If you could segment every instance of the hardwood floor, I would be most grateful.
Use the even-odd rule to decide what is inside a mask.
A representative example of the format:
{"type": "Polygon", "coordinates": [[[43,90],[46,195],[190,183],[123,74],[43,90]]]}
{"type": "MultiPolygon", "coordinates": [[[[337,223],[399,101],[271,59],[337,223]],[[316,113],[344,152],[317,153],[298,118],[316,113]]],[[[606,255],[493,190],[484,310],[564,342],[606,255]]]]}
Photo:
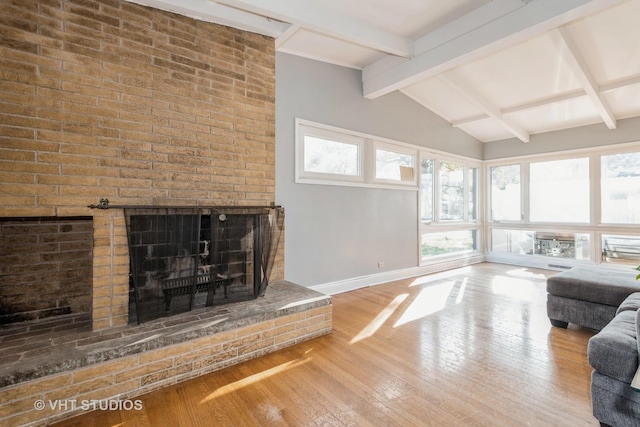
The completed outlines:
{"type": "Polygon", "coordinates": [[[57,427],[124,426],[556,426],[598,426],[591,414],[590,391],[590,370],[586,358],[587,341],[595,332],[571,326],[566,330],[551,327],[546,316],[545,278],[555,272],[488,263],[484,263],[443,273],[398,281],[334,296],[334,330],[332,334],[232,367],[142,396],[143,410],[93,412],[59,423],[57,427]]]}

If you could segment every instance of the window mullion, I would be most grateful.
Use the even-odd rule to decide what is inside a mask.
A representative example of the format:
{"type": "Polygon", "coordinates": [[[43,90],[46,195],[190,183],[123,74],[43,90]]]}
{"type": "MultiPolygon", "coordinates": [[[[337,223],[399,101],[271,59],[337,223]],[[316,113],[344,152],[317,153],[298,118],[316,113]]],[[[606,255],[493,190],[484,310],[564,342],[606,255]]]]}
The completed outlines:
{"type": "Polygon", "coordinates": [[[440,223],[440,212],[441,200],[440,177],[439,171],[440,167],[440,159],[434,159],[433,194],[433,222],[437,224],[440,223]]]}
{"type": "Polygon", "coordinates": [[[589,186],[590,190],[590,195],[592,203],[590,205],[590,221],[591,225],[595,225],[602,224],[601,194],[601,180],[600,155],[592,155],[589,159],[590,170],[589,174],[591,181],[589,186]]]}
{"type": "Polygon", "coordinates": [[[521,179],[521,217],[520,221],[524,223],[530,223],[530,168],[528,162],[520,163],[521,179]]]}

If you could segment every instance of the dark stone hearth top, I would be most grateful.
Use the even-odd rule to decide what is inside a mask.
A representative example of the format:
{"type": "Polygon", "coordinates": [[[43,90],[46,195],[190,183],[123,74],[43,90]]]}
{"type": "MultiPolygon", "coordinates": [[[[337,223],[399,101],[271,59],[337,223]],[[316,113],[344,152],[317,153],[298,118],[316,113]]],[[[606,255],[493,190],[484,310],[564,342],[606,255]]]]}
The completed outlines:
{"type": "Polygon", "coordinates": [[[278,281],[270,284],[264,296],[253,300],[200,309],[138,325],[130,325],[98,331],[90,331],[90,320],[87,315],[77,316],[59,316],[53,319],[4,326],[0,327],[0,388],[122,357],[187,341],[221,332],[240,328],[245,326],[331,304],[331,297],[310,289],[285,281],[278,281]]]}

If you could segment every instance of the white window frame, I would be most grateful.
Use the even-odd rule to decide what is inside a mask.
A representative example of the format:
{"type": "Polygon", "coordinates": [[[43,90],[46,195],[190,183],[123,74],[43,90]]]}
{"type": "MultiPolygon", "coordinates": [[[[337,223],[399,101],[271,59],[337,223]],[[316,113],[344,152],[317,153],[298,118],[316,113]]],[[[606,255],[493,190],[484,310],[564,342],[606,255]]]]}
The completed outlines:
{"type": "Polygon", "coordinates": [[[414,145],[357,132],[296,118],[295,123],[295,183],[304,184],[334,185],[341,186],[353,186],[369,188],[377,188],[418,191],[417,166],[418,152],[419,148],[414,145]],[[304,168],[304,139],[307,135],[344,143],[358,145],[359,149],[359,172],[358,176],[307,171],[304,168]],[[413,156],[413,180],[405,181],[386,179],[376,179],[376,166],[375,151],[378,147],[385,150],[413,156]]]}
{"type": "Polygon", "coordinates": [[[418,174],[417,162],[418,156],[418,150],[393,144],[382,142],[378,140],[373,140],[373,154],[372,158],[373,162],[373,183],[380,183],[416,187],[418,180],[417,176],[418,174]],[[410,180],[395,180],[391,179],[377,178],[377,150],[380,150],[397,153],[403,155],[407,155],[412,157],[412,175],[410,180]]]}
{"type": "MultiPolygon", "coordinates": [[[[433,195],[433,221],[423,222],[419,219],[422,224],[468,224],[474,226],[482,222],[483,214],[483,201],[482,189],[484,188],[482,184],[484,171],[483,162],[461,157],[453,157],[449,154],[444,155],[436,152],[422,150],[417,162],[421,166],[422,159],[434,160],[433,195]],[[462,220],[440,220],[440,211],[441,201],[439,197],[440,185],[440,177],[439,173],[441,162],[457,164],[463,166],[464,197],[463,201],[464,205],[464,216],[462,220]],[[468,210],[469,202],[469,172],[472,168],[476,168],[478,172],[476,177],[477,181],[476,186],[478,206],[476,208],[477,219],[472,219],[468,210]]],[[[422,194],[420,199],[422,201],[422,194]]]]}
{"type": "Polygon", "coordinates": [[[468,173],[470,169],[467,165],[461,162],[457,162],[452,160],[439,159],[437,162],[438,169],[436,171],[438,185],[436,195],[435,193],[435,198],[438,214],[436,218],[437,222],[445,224],[460,223],[467,223],[471,222],[467,208],[468,206],[468,192],[469,186],[468,177],[468,173]],[[440,181],[440,177],[441,167],[443,163],[447,163],[462,166],[463,184],[463,219],[441,219],[443,203],[442,196],[442,189],[440,181]]]}
{"type": "Polygon", "coordinates": [[[560,158],[548,159],[536,159],[527,163],[528,170],[527,177],[527,203],[528,209],[526,214],[530,221],[528,222],[540,224],[588,224],[592,223],[591,208],[593,204],[591,200],[593,196],[593,177],[592,162],[593,156],[585,155],[577,155],[573,156],[564,156],[560,158]],[[532,183],[531,176],[531,165],[535,164],[553,162],[560,162],[570,160],[580,160],[585,159],[588,165],[588,170],[587,185],[590,191],[589,190],[588,221],[546,221],[540,220],[534,221],[531,217],[531,187],[532,183]]]}
{"type": "Polygon", "coordinates": [[[436,167],[436,157],[431,155],[427,156],[426,153],[421,152],[418,161],[419,165],[418,172],[419,187],[418,208],[418,218],[419,226],[425,224],[429,224],[434,222],[436,218],[436,198],[435,194],[437,174],[436,167]],[[430,196],[428,199],[431,203],[431,220],[422,220],[422,203],[423,199],[422,188],[422,160],[428,160],[433,163],[432,168],[433,168],[432,175],[432,191],[430,196]]]}
{"type": "MultiPolygon", "coordinates": [[[[556,264],[568,267],[584,264],[597,264],[604,263],[603,258],[602,235],[639,235],[637,231],[639,224],[625,224],[603,223],[601,217],[601,157],[607,155],[640,152],[640,141],[564,151],[553,153],[515,157],[483,162],[487,178],[485,187],[486,195],[486,205],[485,214],[487,218],[484,235],[486,239],[486,257],[487,261],[502,262],[544,268],[552,267],[556,264]],[[529,167],[530,163],[589,157],[590,191],[590,223],[542,222],[532,222],[529,217],[529,167]],[[590,235],[591,253],[591,260],[587,261],[568,258],[551,259],[542,255],[516,255],[493,252],[491,239],[493,229],[515,229],[527,231],[570,233],[584,233],[590,235]],[[491,214],[490,169],[495,166],[511,165],[509,164],[521,164],[521,192],[523,211],[523,221],[492,221],[491,214]]],[[[615,266],[613,262],[606,262],[607,266],[615,266]]],[[[629,264],[622,264],[621,268],[629,268],[629,264]]]]}
{"type": "Polygon", "coordinates": [[[638,228],[638,224],[626,222],[604,222],[602,219],[602,212],[603,206],[601,198],[602,194],[601,188],[602,180],[602,172],[601,167],[602,157],[612,155],[630,153],[640,153],[640,145],[632,149],[616,152],[602,152],[594,161],[595,165],[591,165],[596,169],[597,177],[594,176],[594,182],[597,182],[598,190],[595,196],[597,196],[597,206],[593,206],[595,211],[594,215],[597,215],[598,223],[603,226],[609,226],[634,227],[638,228]]]}
{"type": "Polygon", "coordinates": [[[486,204],[487,208],[486,217],[488,222],[497,223],[501,223],[516,224],[525,222],[525,217],[529,216],[527,208],[528,206],[528,173],[529,171],[528,164],[516,161],[506,161],[508,162],[485,165],[486,181],[486,204]],[[519,166],[520,170],[520,219],[507,219],[495,220],[493,219],[492,204],[492,182],[491,169],[494,167],[505,167],[507,166],[519,166]]]}
{"type": "Polygon", "coordinates": [[[419,193],[418,214],[418,257],[420,267],[456,259],[462,259],[483,256],[485,244],[483,221],[484,213],[484,197],[483,193],[485,168],[483,166],[483,161],[431,150],[421,150],[416,163],[421,166],[422,159],[434,160],[433,202],[433,221],[422,221],[420,212],[423,195],[419,193]],[[464,216],[463,220],[440,220],[440,166],[443,162],[457,164],[463,166],[463,177],[464,187],[463,192],[464,216]],[[423,234],[459,231],[476,231],[476,248],[471,250],[430,256],[426,258],[422,256],[422,238],[423,234]],[[469,202],[469,172],[471,168],[477,168],[476,196],[478,205],[476,211],[477,219],[472,219],[468,210],[469,202]]]}
{"type": "Polygon", "coordinates": [[[365,157],[365,138],[334,131],[326,128],[318,127],[304,123],[296,122],[296,142],[295,146],[296,156],[295,166],[296,174],[296,182],[304,183],[331,182],[360,183],[364,183],[365,157]],[[358,147],[358,171],[357,175],[351,175],[335,173],[327,173],[305,170],[304,164],[305,156],[305,136],[310,136],[351,145],[358,147]]]}

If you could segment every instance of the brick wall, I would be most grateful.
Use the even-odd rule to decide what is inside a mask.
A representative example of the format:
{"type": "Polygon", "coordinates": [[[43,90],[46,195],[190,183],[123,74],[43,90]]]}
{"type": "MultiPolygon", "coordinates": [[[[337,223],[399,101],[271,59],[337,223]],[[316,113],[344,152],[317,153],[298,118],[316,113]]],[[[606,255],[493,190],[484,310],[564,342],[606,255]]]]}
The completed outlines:
{"type": "MultiPolygon", "coordinates": [[[[275,200],[275,64],[274,42],[271,38],[200,21],[118,0],[53,0],[23,1],[11,0],[0,3],[0,217],[59,216],[94,216],[93,310],[96,329],[126,322],[127,272],[126,238],[121,212],[97,212],[86,207],[104,197],[114,204],[145,205],[264,205],[275,200]]],[[[283,246],[281,242],[273,278],[283,278],[283,246]]]]}
{"type": "Polygon", "coordinates": [[[91,308],[92,248],[92,220],[85,218],[39,218],[19,220],[0,220],[0,324],[44,318],[61,314],[76,313],[89,313],[91,308]]]}
{"type": "Polygon", "coordinates": [[[274,200],[274,39],[221,26],[206,23],[117,0],[2,2],[0,65],[0,178],[0,215],[5,216],[88,214],[86,206],[102,197],[119,204],[225,205],[230,204],[264,204],[274,200]]]}

